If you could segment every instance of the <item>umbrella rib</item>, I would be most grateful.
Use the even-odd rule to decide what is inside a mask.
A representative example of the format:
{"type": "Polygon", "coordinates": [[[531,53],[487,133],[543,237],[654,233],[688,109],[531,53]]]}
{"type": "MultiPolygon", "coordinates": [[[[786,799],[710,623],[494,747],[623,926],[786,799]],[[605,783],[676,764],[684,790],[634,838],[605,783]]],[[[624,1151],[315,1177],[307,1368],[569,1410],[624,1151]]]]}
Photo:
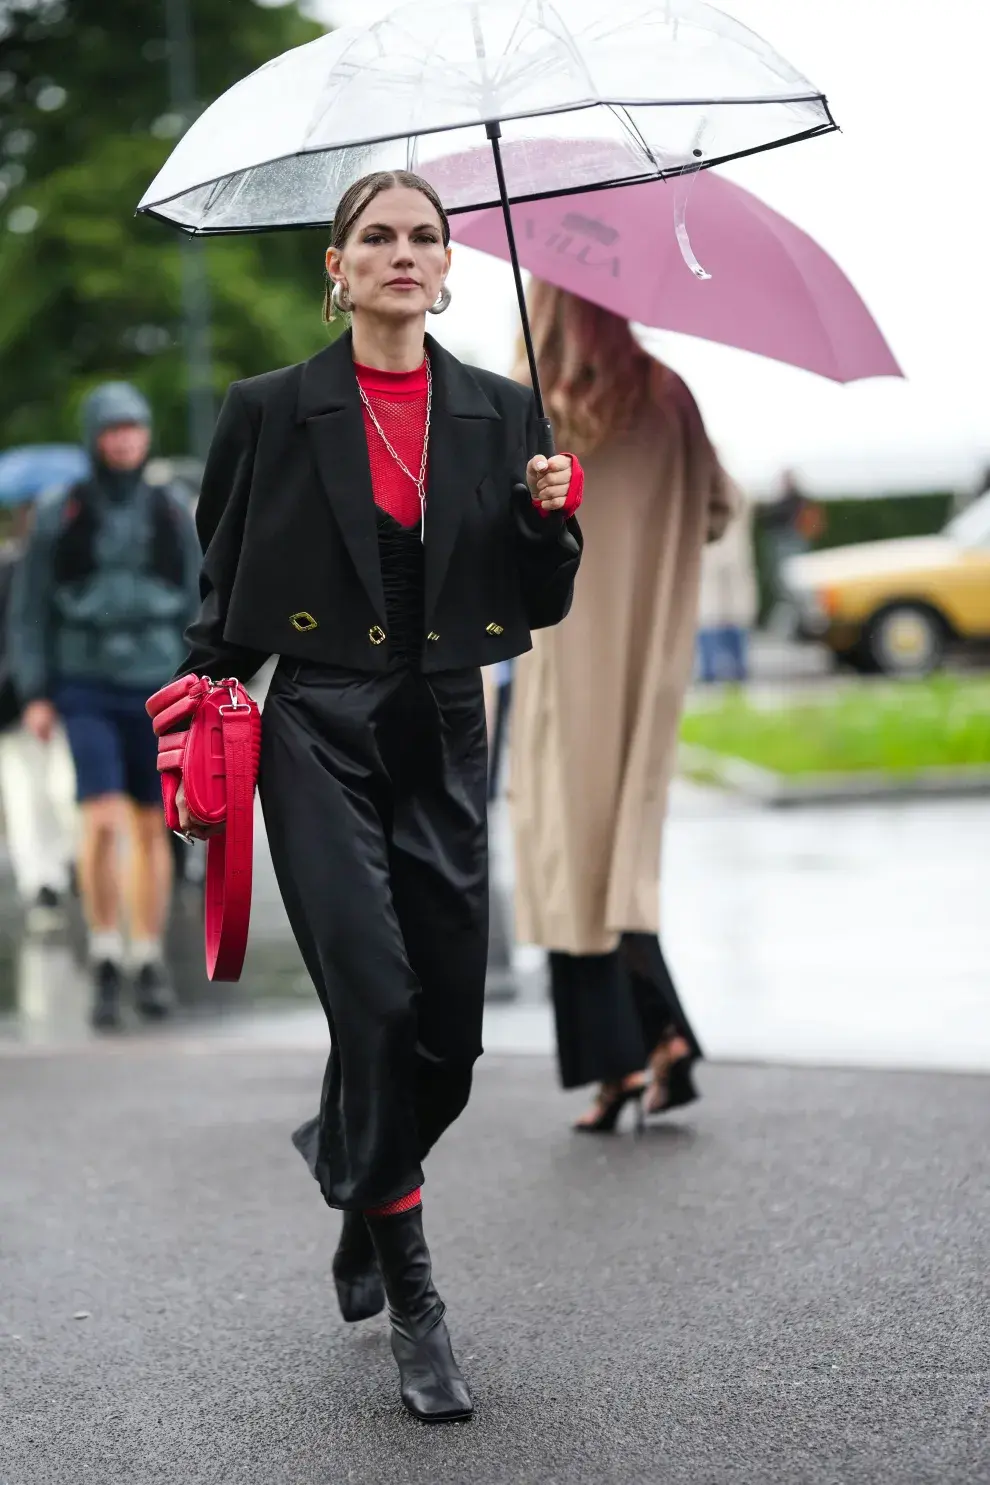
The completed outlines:
{"type": "MultiPolygon", "coordinates": [[[[395,31],[395,42],[407,44],[401,55],[415,56],[422,48],[422,37],[397,24],[393,14],[372,25],[367,32],[376,44],[380,61],[388,62],[390,54],[386,49],[382,39],[382,33],[387,24],[395,31]]],[[[332,66],[337,79],[343,78],[350,82],[356,82],[377,70],[366,63],[360,63],[349,56],[362,38],[358,36],[332,66]]],[[[477,86],[469,71],[454,64],[445,64],[445,78],[457,78],[461,83],[460,91],[451,88],[452,93],[456,92],[461,101],[469,102],[476,96],[477,86]]],[[[397,92],[404,90],[421,96],[423,88],[422,74],[418,77],[398,77],[385,74],[390,90],[397,92]]],[[[328,103],[311,122],[307,131],[309,138],[332,105],[328,103]]],[[[413,137],[415,131],[406,131],[409,137],[413,137]]]]}
{"type": "MultiPolygon", "coordinates": [[[[575,39],[554,6],[550,6],[557,23],[557,31],[552,31],[545,19],[542,23],[546,36],[554,39],[563,46],[581,74],[590,95],[598,102],[598,91],[593,80],[575,39]]],[[[539,59],[533,58],[530,69],[538,65],[539,59]]],[[[544,50],[548,49],[550,43],[545,43],[544,50]]]]}
{"type": "MultiPolygon", "coordinates": [[[[531,58],[521,66],[516,64],[511,76],[507,76],[510,67],[509,44],[514,44],[516,34],[522,26],[522,16],[517,20],[507,45],[500,58],[494,60],[491,83],[492,92],[506,94],[502,99],[503,104],[507,103],[512,96],[516,96],[526,88],[534,75],[539,77],[545,69],[547,48],[545,44],[538,55],[531,58]]],[[[500,122],[504,118],[507,110],[503,107],[497,110],[500,122]]]]}
{"type": "MultiPolygon", "coordinates": [[[[497,90],[500,85],[501,70],[508,62],[509,52],[515,44],[522,25],[525,7],[521,7],[515,21],[500,58],[494,59],[493,80],[493,88],[497,90]]],[[[477,12],[477,4],[474,5],[475,15],[477,12]]]]}
{"type": "MultiPolygon", "coordinates": [[[[538,76],[543,70],[552,39],[562,44],[581,72],[589,93],[597,98],[597,91],[572,34],[553,6],[547,7],[542,0],[539,7],[541,19],[536,25],[530,24],[534,34],[541,30],[545,37],[539,55],[530,58],[527,64],[516,69],[513,80],[517,83],[514,91],[518,92],[535,72],[538,76]],[[557,23],[556,31],[552,29],[544,14],[550,9],[557,23]]],[[[493,74],[493,86],[496,91],[505,86],[505,74],[509,69],[512,49],[516,44],[525,19],[525,7],[521,7],[518,15],[499,59],[495,63],[493,74]]]]}
{"type": "MultiPolygon", "coordinates": [[[[389,88],[393,95],[405,97],[423,97],[423,77],[393,77],[388,78],[389,88]]],[[[449,86],[450,97],[460,104],[470,106],[476,97],[476,86],[468,74],[462,74],[463,80],[459,86],[449,86]]],[[[402,136],[387,136],[383,139],[353,142],[342,146],[317,146],[315,150],[295,152],[298,153],[332,153],[339,149],[358,148],[385,142],[402,136]]],[[[312,122],[307,132],[310,138],[333,104],[328,104],[312,122]]],[[[349,80],[355,82],[367,77],[368,69],[354,67],[349,80]]],[[[429,129],[413,129],[406,132],[406,138],[413,139],[436,130],[429,129]]]]}
{"type": "Polygon", "coordinates": [[[617,120],[622,128],[626,130],[642,149],[651,164],[657,172],[662,174],[663,167],[657,159],[652,148],[626,108],[622,106],[609,104],[605,107],[617,120]]]}

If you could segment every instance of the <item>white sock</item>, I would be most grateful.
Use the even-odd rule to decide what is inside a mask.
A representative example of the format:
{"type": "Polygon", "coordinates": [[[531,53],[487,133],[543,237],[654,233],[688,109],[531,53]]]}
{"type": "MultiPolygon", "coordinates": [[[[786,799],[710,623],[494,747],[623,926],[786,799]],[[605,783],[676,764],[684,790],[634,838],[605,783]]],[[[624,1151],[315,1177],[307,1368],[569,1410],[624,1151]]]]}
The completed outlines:
{"type": "Polygon", "coordinates": [[[119,930],[91,930],[89,936],[89,959],[94,964],[109,961],[118,965],[122,964],[124,956],[123,938],[119,930]]]}
{"type": "Polygon", "coordinates": [[[132,939],[130,946],[130,964],[133,969],[138,970],[150,964],[159,964],[162,960],[162,942],[160,938],[132,939]]]}

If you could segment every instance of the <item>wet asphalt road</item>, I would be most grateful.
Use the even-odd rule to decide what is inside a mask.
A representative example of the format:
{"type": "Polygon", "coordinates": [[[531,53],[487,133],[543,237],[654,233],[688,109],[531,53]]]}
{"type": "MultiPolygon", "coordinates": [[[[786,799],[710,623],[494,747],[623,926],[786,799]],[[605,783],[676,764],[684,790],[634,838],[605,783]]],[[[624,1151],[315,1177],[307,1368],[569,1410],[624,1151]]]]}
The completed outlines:
{"type": "MultiPolygon", "coordinates": [[[[208,987],[202,969],[198,894],[178,894],[170,939],[182,1005],[173,1026],[100,1041],[88,1031],[78,918],[56,933],[25,935],[0,879],[0,1485],[200,1485],[474,1485],[986,1485],[990,1480],[988,1273],[990,1269],[990,924],[984,908],[990,800],[766,813],[698,789],[677,788],[665,852],[663,938],[712,1061],[701,1072],[704,1101],[645,1134],[598,1142],[569,1133],[582,1099],[558,1093],[550,1060],[551,1028],[538,960],[519,952],[512,977],[493,973],[484,1058],[470,1110],[430,1162],[427,1223],[459,1353],[479,1403],[473,1424],[429,1432],[400,1410],[383,1322],[348,1330],[336,1317],[327,1271],[336,1228],[287,1138],[317,1098],[327,1034],[286,929],[260,834],[252,945],[241,985],[208,987]]],[[[504,821],[496,818],[496,877],[507,885],[504,821]]]]}
{"type": "Polygon", "coordinates": [[[579,1105],[555,1092],[551,1067],[540,1057],[488,1058],[469,1112],[438,1150],[428,1169],[427,1225],[458,1351],[478,1404],[472,1424],[429,1431],[402,1413],[382,1319],[349,1329],[336,1317],[327,1270],[336,1227],[287,1136],[317,1097],[321,1059],[312,1052],[214,1047],[181,1035],[167,1042],[0,1056],[0,1293],[0,1364],[4,1405],[0,1473],[4,1485],[261,1485],[510,1485],[976,1485],[989,1479],[987,1289],[990,1205],[986,1132],[990,1079],[955,1075],[711,1066],[703,1070],[704,1102],[658,1129],[601,1142],[571,1134],[566,1124],[579,1105]]]}

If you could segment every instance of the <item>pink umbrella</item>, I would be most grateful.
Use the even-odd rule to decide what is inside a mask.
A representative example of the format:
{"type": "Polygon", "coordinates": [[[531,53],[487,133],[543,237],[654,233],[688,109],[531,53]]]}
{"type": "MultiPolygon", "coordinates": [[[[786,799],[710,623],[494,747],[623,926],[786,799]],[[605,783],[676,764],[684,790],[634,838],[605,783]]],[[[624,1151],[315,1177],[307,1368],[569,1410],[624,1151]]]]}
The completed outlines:
{"type": "MultiPolygon", "coordinates": [[[[672,205],[682,186],[661,181],[533,201],[512,207],[520,263],[535,275],[635,322],[729,345],[808,370],[842,383],[871,377],[903,375],[873,317],[846,275],[810,236],[741,187],[709,170],[692,177],[686,200],[691,246],[710,278],[699,278],[687,268],[675,232],[672,205]]],[[[508,260],[509,252],[501,209],[491,208],[453,217],[452,228],[455,240],[508,260]]]]}

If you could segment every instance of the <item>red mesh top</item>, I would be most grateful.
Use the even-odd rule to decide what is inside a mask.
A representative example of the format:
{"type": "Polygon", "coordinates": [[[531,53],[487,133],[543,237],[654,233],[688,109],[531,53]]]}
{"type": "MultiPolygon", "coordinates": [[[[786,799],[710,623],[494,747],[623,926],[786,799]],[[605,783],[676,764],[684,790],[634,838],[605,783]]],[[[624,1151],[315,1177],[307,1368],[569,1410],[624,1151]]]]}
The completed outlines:
{"type": "MultiPolygon", "coordinates": [[[[426,419],[427,385],[426,361],[413,372],[392,372],[355,364],[357,379],[372,406],[382,429],[409,470],[418,475],[422,453],[426,419]]],[[[399,467],[385,446],[363,403],[362,410],[368,449],[374,498],[377,505],[406,527],[418,526],[421,518],[421,508],[416,486],[399,467]]]]}
{"type": "MultiPolygon", "coordinates": [[[[357,380],[371,404],[382,429],[409,470],[415,474],[419,472],[426,423],[427,373],[425,361],[412,372],[391,372],[354,363],[357,380]]],[[[362,412],[369,455],[374,500],[376,505],[407,527],[417,526],[422,518],[419,497],[415,483],[400,468],[387,450],[362,401],[362,412]]],[[[584,478],[582,466],[572,454],[571,481],[563,514],[570,517],[582,504],[584,478]]],[[[550,514],[539,508],[541,517],[550,514]]]]}

